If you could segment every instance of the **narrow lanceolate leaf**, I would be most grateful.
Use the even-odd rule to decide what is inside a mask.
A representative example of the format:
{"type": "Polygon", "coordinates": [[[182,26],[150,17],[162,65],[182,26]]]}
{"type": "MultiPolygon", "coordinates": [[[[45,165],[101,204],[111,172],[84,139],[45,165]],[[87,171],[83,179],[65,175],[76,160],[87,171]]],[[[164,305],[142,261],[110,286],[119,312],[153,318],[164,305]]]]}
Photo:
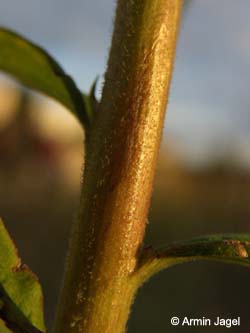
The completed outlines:
{"type": "Polygon", "coordinates": [[[98,77],[97,77],[92,85],[90,89],[89,96],[90,104],[92,112],[92,114],[95,114],[96,113],[98,109],[99,103],[98,99],[96,97],[96,93],[97,87],[98,77]]]}
{"type": "Polygon", "coordinates": [[[85,105],[86,112],[91,123],[93,122],[96,113],[99,105],[99,102],[96,97],[96,89],[98,78],[97,78],[92,85],[90,89],[89,94],[83,94],[83,97],[85,105]]]}
{"type": "Polygon", "coordinates": [[[44,323],[43,310],[43,299],[41,287],[36,277],[28,268],[22,264],[15,247],[9,235],[4,226],[3,222],[0,219],[0,333],[14,332],[17,333],[38,333],[46,331],[44,323]],[[9,330],[5,330],[5,325],[9,330]]]}
{"type": "Polygon", "coordinates": [[[245,266],[250,266],[250,235],[245,235],[215,235],[202,238],[198,238],[188,241],[173,244],[158,250],[154,250],[150,248],[145,249],[139,266],[135,276],[138,280],[138,283],[142,283],[150,277],[161,270],[174,265],[193,261],[204,260],[214,261],[237,264],[245,266]]]}
{"type": "Polygon", "coordinates": [[[23,84],[28,87],[43,93],[55,99],[74,113],[87,128],[90,124],[90,120],[81,93],[74,82],[69,75],[67,75],[57,62],[44,50],[23,37],[13,32],[0,27],[0,69],[14,77],[23,84]]]}

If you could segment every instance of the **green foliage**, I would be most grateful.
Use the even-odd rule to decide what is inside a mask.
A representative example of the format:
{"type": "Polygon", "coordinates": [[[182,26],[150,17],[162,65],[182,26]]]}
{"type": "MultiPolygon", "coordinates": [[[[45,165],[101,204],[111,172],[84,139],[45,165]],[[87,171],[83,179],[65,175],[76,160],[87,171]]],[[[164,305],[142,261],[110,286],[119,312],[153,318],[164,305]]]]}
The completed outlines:
{"type": "Polygon", "coordinates": [[[90,89],[89,94],[83,94],[83,96],[85,107],[87,113],[91,119],[91,123],[92,122],[98,109],[99,102],[96,97],[96,88],[98,79],[96,79],[92,85],[90,89]]]}
{"type": "Polygon", "coordinates": [[[9,329],[7,327],[2,319],[0,317],[0,333],[10,333],[14,332],[9,329]]]}
{"type": "Polygon", "coordinates": [[[172,266],[178,264],[201,260],[217,261],[226,263],[239,264],[245,266],[250,266],[250,235],[244,234],[240,234],[238,235],[213,235],[205,237],[202,237],[186,241],[173,244],[158,250],[154,250],[151,248],[144,250],[144,253],[136,275],[139,276],[138,281],[143,282],[156,273],[161,270],[172,266]]]}
{"type": "Polygon", "coordinates": [[[24,85],[28,87],[43,93],[55,99],[74,113],[84,125],[86,129],[89,127],[92,120],[91,108],[86,107],[85,99],[70,76],[66,74],[59,64],[44,50],[23,37],[11,31],[1,28],[0,29],[0,70],[1,70],[13,76],[24,85]]]}
{"type": "Polygon", "coordinates": [[[28,267],[22,264],[15,247],[9,235],[4,226],[3,222],[0,219],[0,320],[0,333],[7,333],[12,331],[16,333],[32,333],[45,332],[45,328],[43,314],[43,299],[41,287],[35,275],[30,271],[28,267]],[[4,329],[5,324],[11,331],[4,329]]]}

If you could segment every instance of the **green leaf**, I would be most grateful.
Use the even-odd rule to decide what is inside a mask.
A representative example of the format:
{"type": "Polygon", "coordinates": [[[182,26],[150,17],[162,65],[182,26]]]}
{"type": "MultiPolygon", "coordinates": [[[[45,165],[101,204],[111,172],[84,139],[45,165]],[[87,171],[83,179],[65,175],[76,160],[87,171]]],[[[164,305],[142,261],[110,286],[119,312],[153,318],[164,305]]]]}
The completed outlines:
{"type": "Polygon", "coordinates": [[[91,86],[89,94],[83,94],[83,96],[86,108],[87,114],[88,114],[90,119],[91,119],[91,124],[98,110],[99,102],[96,97],[96,88],[98,77],[91,86]]]}
{"type": "Polygon", "coordinates": [[[138,283],[142,283],[161,270],[172,266],[178,264],[201,260],[207,260],[227,263],[238,264],[245,266],[250,266],[250,235],[238,234],[240,235],[214,235],[206,237],[198,238],[183,242],[175,243],[159,250],[154,250],[150,247],[145,249],[144,250],[138,269],[135,274],[138,283]]]}
{"type": "Polygon", "coordinates": [[[13,333],[13,331],[12,331],[5,325],[4,321],[0,318],[0,333],[13,333]]]}
{"type": "Polygon", "coordinates": [[[98,110],[99,102],[97,98],[96,97],[96,91],[98,79],[98,76],[92,85],[90,89],[89,95],[90,107],[92,111],[92,114],[95,114],[98,110]]]}
{"type": "Polygon", "coordinates": [[[13,32],[0,27],[0,70],[1,70],[13,76],[25,86],[43,93],[55,99],[74,113],[80,120],[84,124],[85,128],[89,128],[91,119],[88,113],[81,93],[70,76],[66,74],[59,64],[45,51],[40,47],[34,44],[30,41],[19,35],[13,32]]]}
{"type": "Polygon", "coordinates": [[[12,332],[12,330],[16,333],[32,333],[45,332],[43,309],[43,299],[42,290],[36,276],[30,271],[28,267],[22,264],[15,247],[2,221],[0,219],[0,319],[0,333],[5,331],[3,330],[4,323],[12,332]]]}

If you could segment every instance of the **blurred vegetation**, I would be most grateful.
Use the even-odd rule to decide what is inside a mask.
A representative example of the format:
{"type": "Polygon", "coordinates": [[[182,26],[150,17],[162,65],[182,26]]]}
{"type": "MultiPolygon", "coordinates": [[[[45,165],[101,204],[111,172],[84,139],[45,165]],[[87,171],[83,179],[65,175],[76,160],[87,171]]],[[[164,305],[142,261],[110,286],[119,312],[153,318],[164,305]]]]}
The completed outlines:
{"type": "MultiPolygon", "coordinates": [[[[66,111],[62,112],[58,104],[46,101],[25,91],[18,92],[16,87],[0,84],[0,212],[21,253],[22,258],[40,278],[44,289],[47,321],[51,324],[62,273],[70,226],[78,203],[83,161],[83,133],[75,120],[66,111]]],[[[149,244],[160,245],[164,243],[210,233],[231,232],[249,232],[250,206],[250,170],[244,169],[223,156],[200,168],[190,168],[177,156],[174,144],[162,147],[154,191],[146,239],[149,244]]],[[[129,333],[144,332],[202,332],[204,328],[171,327],[169,319],[173,316],[196,318],[204,316],[208,318],[241,316],[241,327],[231,328],[233,332],[246,332],[250,325],[249,311],[250,301],[245,291],[250,275],[250,270],[242,267],[211,263],[196,263],[173,268],[156,276],[140,290],[129,325],[129,333]]],[[[226,328],[207,327],[205,331],[218,332],[226,332],[226,328]]]]}

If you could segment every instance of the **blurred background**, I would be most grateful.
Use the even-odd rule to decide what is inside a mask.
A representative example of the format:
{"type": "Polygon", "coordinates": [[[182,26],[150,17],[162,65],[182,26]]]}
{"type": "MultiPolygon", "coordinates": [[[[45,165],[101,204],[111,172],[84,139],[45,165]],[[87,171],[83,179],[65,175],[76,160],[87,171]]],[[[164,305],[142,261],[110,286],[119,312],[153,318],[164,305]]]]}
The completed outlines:
{"type": "MultiPolygon", "coordinates": [[[[186,0],[177,51],[176,62],[151,208],[146,243],[156,245],[209,233],[233,233],[250,231],[250,48],[250,2],[246,0],[186,0]]],[[[23,259],[39,277],[44,290],[47,324],[51,327],[64,261],[71,222],[78,204],[83,161],[83,132],[74,118],[60,105],[42,96],[23,89],[9,77],[1,73],[0,80],[0,213],[13,237],[23,259]]],[[[226,332],[227,328],[171,327],[169,319],[173,316],[196,318],[205,317],[214,319],[218,316],[229,318],[241,316],[241,326],[229,330],[233,332],[248,332],[250,327],[249,268],[211,263],[195,263],[175,267],[156,276],[139,291],[129,323],[128,333],[175,332],[226,332]]],[[[87,91],[97,75],[100,77],[97,92],[100,97],[112,28],[114,0],[99,1],[75,0],[21,0],[0,0],[0,25],[13,29],[47,48],[76,80],[82,90],[87,91]]]]}

